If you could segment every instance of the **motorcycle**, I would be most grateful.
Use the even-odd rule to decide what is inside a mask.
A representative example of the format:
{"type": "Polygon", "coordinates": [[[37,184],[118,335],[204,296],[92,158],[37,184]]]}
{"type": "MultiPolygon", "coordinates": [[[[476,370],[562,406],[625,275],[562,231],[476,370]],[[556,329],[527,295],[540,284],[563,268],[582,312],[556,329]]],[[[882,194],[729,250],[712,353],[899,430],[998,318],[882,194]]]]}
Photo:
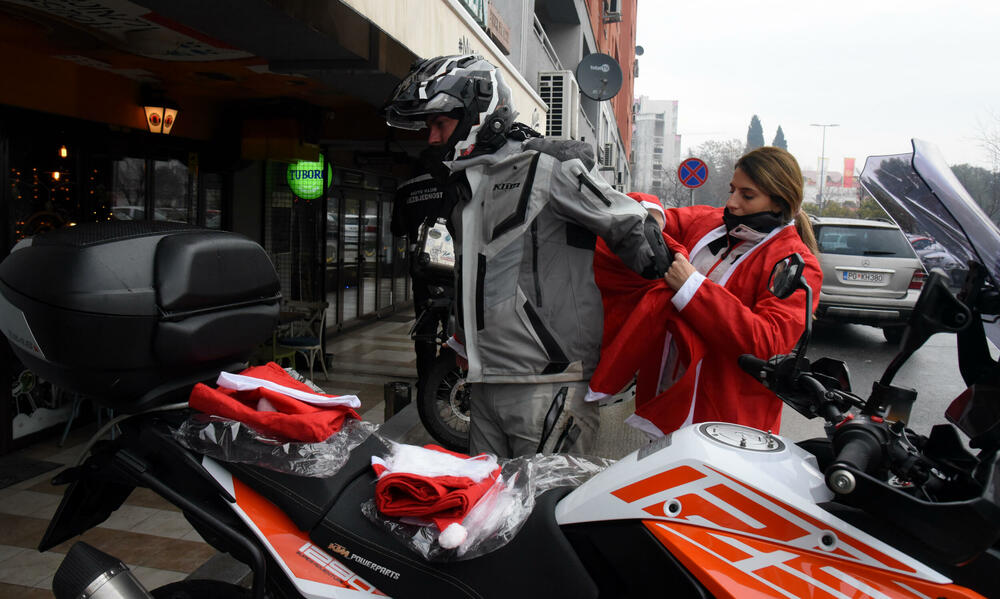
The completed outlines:
{"type": "MultiPolygon", "coordinates": [[[[186,386],[175,379],[208,378],[202,362],[162,373],[153,366],[145,375],[160,380],[154,392],[120,373],[118,386],[106,384],[120,404],[141,406],[117,423],[122,431],[114,440],[95,445],[86,461],[56,477],[70,486],[39,547],[42,551],[96,526],[116,510],[135,487],[148,487],[179,507],[207,543],[249,565],[254,576],[250,590],[215,584],[209,591],[216,596],[340,598],[382,595],[409,597],[645,597],[667,595],[685,597],[1000,597],[1000,537],[998,365],[990,356],[987,340],[999,341],[1000,233],[973,203],[932,147],[915,140],[913,154],[869,158],[861,181],[906,232],[930,236],[964,261],[963,287],[952,288],[953,277],[935,271],[925,285],[898,354],[866,400],[852,392],[845,364],[828,359],[806,357],[811,330],[811,296],[803,317],[807,328],[788,355],[740,357],[741,366],[804,416],[825,419],[827,438],[794,443],[780,436],[731,423],[707,422],[684,427],[630,454],[576,488],[556,488],[541,494],[521,531],[505,546],[472,560],[426,562],[360,513],[359,506],[371,497],[375,477],[370,465],[379,443],[373,437],[356,447],[337,474],[324,478],[300,477],[242,464],[220,462],[183,448],[170,433],[187,414],[183,406],[163,404],[186,386]],[[947,409],[946,419],[925,436],[906,428],[907,411],[917,392],[892,384],[899,367],[928,338],[939,331],[957,334],[962,375],[969,386],[947,409]]],[[[120,561],[78,542],[52,582],[57,597],[148,597],[120,561]]],[[[0,265],[2,327],[18,353],[55,354],[46,343],[38,315],[47,311],[12,289],[11,269],[0,265]]],[[[778,297],[812,291],[801,275],[802,258],[792,255],[776,264],[770,288],[778,297]]],[[[83,387],[87,377],[60,371],[38,355],[31,366],[83,387]]],[[[271,286],[244,284],[262,291],[259,300],[232,301],[238,319],[246,305],[264,306],[271,286]]],[[[209,346],[207,362],[225,362],[240,354],[235,344],[225,350],[209,346]]],[[[187,580],[169,591],[195,596],[206,590],[187,580]]],[[[169,286],[169,264],[157,280],[169,286]]],[[[179,320],[176,304],[161,310],[179,320]]],[[[163,291],[161,303],[177,295],[163,291]]]]}
{"type": "Polygon", "coordinates": [[[417,408],[421,422],[430,435],[442,446],[454,451],[468,452],[470,415],[469,390],[465,383],[466,370],[457,365],[455,352],[444,345],[453,332],[454,278],[454,249],[445,220],[440,218],[435,222],[421,224],[416,245],[414,272],[427,282],[429,298],[419,306],[416,320],[410,331],[410,337],[416,342],[431,343],[436,349],[436,355],[428,371],[421,374],[417,396],[417,408]]]}
{"type": "Polygon", "coordinates": [[[467,452],[469,445],[469,426],[470,416],[469,399],[470,393],[465,381],[466,371],[457,364],[455,351],[443,346],[450,336],[449,323],[452,319],[453,287],[449,285],[435,285],[431,287],[430,297],[420,311],[410,332],[411,340],[432,343],[439,350],[424,380],[420,381],[417,397],[417,409],[421,422],[430,435],[442,446],[453,451],[467,452]],[[428,322],[436,323],[433,332],[424,332],[430,328],[423,325],[428,322]]]}

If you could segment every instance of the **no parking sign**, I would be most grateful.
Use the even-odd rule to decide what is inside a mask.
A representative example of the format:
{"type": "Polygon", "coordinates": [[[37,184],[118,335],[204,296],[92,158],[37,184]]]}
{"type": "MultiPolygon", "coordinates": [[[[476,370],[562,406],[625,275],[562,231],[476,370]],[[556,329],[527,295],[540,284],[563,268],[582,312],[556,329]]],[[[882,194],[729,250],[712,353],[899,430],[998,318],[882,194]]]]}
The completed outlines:
{"type": "Polygon", "coordinates": [[[708,168],[705,162],[697,158],[688,158],[679,165],[677,172],[680,183],[686,187],[693,189],[701,186],[706,182],[708,175],[708,168]]]}

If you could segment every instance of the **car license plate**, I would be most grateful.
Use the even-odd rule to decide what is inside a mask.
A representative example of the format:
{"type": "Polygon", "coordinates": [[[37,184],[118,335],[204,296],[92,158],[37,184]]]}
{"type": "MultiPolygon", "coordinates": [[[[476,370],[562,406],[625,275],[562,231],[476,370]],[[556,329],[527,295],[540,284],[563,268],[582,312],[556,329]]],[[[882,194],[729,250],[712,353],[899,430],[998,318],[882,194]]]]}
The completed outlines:
{"type": "Polygon", "coordinates": [[[844,281],[858,282],[883,283],[885,275],[882,273],[864,272],[852,271],[844,271],[842,275],[844,281]]]}

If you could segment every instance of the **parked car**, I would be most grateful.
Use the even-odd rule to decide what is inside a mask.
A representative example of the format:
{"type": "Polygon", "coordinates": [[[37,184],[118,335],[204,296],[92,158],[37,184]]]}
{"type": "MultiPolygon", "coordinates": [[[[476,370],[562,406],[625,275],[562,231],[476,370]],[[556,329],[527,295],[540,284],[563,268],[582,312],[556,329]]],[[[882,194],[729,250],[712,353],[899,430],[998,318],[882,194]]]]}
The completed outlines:
{"type": "Polygon", "coordinates": [[[883,221],[837,218],[813,218],[813,224],[820,252],[818,256],[824,277],[816,315],[819,320],[863,324],[881,328],[888,342],[898,344],[927,274],[902,232],[894,223],[883,221]]]}
{"type": "Polygon", "coordinates": [[[921,235],[908,235],[911,246],[915,249],[918,257],[921,261],[925,269],[929,271],[938,267],[947,273],[957,270],[964,270],[961,261],[939,243],[933,239],[929,237],[921,235]]]}

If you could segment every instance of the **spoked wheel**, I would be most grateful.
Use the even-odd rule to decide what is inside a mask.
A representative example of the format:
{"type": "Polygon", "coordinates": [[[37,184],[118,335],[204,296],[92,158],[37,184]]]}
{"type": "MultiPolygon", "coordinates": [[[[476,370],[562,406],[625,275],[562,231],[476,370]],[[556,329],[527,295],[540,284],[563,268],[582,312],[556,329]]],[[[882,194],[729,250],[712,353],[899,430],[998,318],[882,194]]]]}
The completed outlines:
{"type": "Polygon", "coordinates": [[[436,360],[426,381],[421,396],[418,401],[418,412],[424,426],[434,439],[444,447],[454,451],[467,452],[469,447],[469,423],[470,419],[469,390],[465,382],[465,372],[456,365],[454,352],[443,350],[436,360]]]}

